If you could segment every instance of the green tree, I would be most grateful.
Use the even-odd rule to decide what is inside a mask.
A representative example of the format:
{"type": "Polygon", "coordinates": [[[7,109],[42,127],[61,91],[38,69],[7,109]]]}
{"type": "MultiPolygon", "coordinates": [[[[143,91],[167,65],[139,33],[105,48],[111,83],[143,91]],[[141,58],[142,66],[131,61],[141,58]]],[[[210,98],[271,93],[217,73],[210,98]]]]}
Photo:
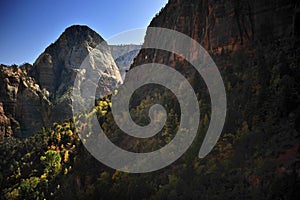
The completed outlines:
{"type": "Polygon", "coordinates": [[[54,177],[60,173],[62,168],[61,161],[62,159],[60,153],[59,153],[56,151],[52,150],[48,150],[45,154],[45,156],[41,156],[40,159],[45,168],[45,172],[47,175],[48,176],[53,178],[54,177]]]}
{"type": "Polygon", "coordinates": [[[43,179],[41,179],[38,177],[30,177],[30,178],[23,180],[22,181],[19,188],[18,187],[19,192],[15,192],[15,193],[20,195],[21,199],[44,199],[45,195],[44,192],[47,184],[47,180],[43,179]]]}

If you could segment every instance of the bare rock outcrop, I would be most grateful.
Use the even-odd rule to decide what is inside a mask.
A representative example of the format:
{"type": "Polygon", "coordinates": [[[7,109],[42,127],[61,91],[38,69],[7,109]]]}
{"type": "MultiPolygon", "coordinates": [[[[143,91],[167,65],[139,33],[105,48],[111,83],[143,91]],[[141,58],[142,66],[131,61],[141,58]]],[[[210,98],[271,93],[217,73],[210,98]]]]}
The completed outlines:
{"type": "MultiPolygon", "coordinates": [[[[230,53],[239,51],[245,47],[259,44],[263,46],[267,44],[284,43],[299,45],[299,34],[300,12],[299,5],[296,1],[276,0],[271,2],[266,0],[259,1],[243,0],[230,0],[226,1],[222,0],[170,0],[166,6],[161,11],[152,21],[149,26],[152,27],[160,27],[172,29],[183,33],[189,36],[201,44],[209,53],[214,54],[230,53]]],[[[165,60],[163,62],[168,63],[166,55],[161,53],[155,53],[151,50],[143,50],[139,55],[134,65],[144,61],[147,56],[148,62],[165,60]]],[[[145,46],[149,42],[156,39],[157,35],[146,34],[145,41],[145,46]]],[[[191,52],[195,54],[198,52],[191,52]]]]}
{"type": "Polygon", "coordinates": [[[90,60],[90,65],[93,70],[96,70],[92,73],[98,73],[102,78],[99,84],[99,89],[102,96],[111,92],[120,84],[122,83],[122,79],[119,70],[112,57],[110,51],[103,49],[99,50],[99,46],[107,46],[107,45],[103,38],[87,26],[74,25],[66,29],[56,42],[50,45],[39,57],[35,62],[31,71],[30,72],[37,81],[42,89],[46,89],[50,94],[50,98],[53,103],[53,111],[49,121],[61,121],[72,115],[71,104],[71,89],[73,86],[77,74],[83,77],[87,75],[84,73],[78,74],[78,70],[85,59],[90,60]],[[98,58],[105,62],[104,66],[100,66],[96,59],[98,58]]]}
{"type": "Polygon", "coordinates": [[[72,116],[72,111],[71,94],[75,79],[77,75],[81,77],[83,83],[90,81],[86,75],[87,71],[82,70],[78,74],[81,64],[85,59],[89,61],[89,66],[93,73],[97,73],[101,78],[97,84],[99,86],[97,92],[102,96],[111,92],[122,83],[122,79],[119,70],[114,61],[105,41],[94,31],[86,26],[75,25],[66,29],[63,34],[40,55],[33,65],[25,64],[22,66],[0,66],[0,99],[2,112],[0,114],[0,135],[12,135],[20,137],[25,137],[34,133],[43,127],[48,127],[54,122],[62,121],[72,116]],[[97,47],[101,43],[103,48],[97,47]]]}
{"type": "Polygon", "coordinates": [[[12,131],[11,127],[10,120],[5,114],[3,107],[3,103],[1,101],[0,103],[0,138],[7,137],[11,136],[12,135],[12,131]]]}
{"type": "Polygon", "coordinates": [[[26,64],[21,67],[17,66],[7,66],[1,65],[0,70],[0,76],[1,78],[0,83],[1,87],[0,92],[0,101],[3,105],[3,110],[6,114],[10,116],[10,120],[7,126],[12,126],[12,132],[17,136],[26,136],[33,132],[37,131],[43,126],[49,125],[48,119],[52,105],[48,98],[48,94],[46,90],[42,90],[32,77],[28,77],[27,70],[33,66],[26,64]]]}

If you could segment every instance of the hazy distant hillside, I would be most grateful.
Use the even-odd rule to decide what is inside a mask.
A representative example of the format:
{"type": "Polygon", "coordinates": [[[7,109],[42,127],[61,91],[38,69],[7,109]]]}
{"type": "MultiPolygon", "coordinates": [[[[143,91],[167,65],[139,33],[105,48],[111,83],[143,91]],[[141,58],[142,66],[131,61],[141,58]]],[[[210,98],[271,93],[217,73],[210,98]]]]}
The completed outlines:
{"type": "Polygon", "coordinates": [[[127,44],[125,45],[110,45],[111,53],[114,59],[115,59],[125,54],[127,54],[127,53],[132,51],[141,49],[141,47],[142,45],[131,44],[127,44]]]}
{"type": "Polygon", "coordinates": [[[126,70],[128,70],[134,59],[139,52],[141,48],[141,45],[137,45],[132,44],[128,45],[111,45],[110,47],[112,55],[116,63],[119,68],[122,77],[124,80],[125,76],[126,70]]]}

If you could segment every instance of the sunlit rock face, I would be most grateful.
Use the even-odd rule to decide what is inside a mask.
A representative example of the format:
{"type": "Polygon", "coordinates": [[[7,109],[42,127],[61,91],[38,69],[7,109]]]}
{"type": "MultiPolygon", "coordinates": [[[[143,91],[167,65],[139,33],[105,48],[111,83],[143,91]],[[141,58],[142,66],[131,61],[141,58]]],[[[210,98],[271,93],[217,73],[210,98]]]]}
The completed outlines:
{"type": "MultiPolygon", "coordinates": [[[[97,84],[97,95],[102,96],[107,95],[122,83],[122,79],[118,68],[115,63],[110,51],[106,43],[101,36],[87,26],[74,25],[66,29],[61,36],[42,53],[37,59],[33,65],[27,64],[23,66],[1,66],[0,81],[0,102],[3,102],[3,108],[6,116],[10,116],[10,122],[7,126],[11,126],[13,134],[20,136],[24,136],[31,135],[45,126],[49,126],[54,122],[62,121],[72,116],[72,107],[71,96],[76,76],[81,82],[75,87],[81,87],[81,85],[96,80],[90,80],[86,73],[92,73],[100,77],[99,81],[93,84],[97,84]],[[88,62],[90,71],[80,69],[84,59],[88,62]]],[[[7,121],[7,119],[2,118],[2,121],[7,121]]]]}
{"type": "Polygon", "coordinates": [[[122,79],[119,70],[114,61],[108,48],[106,43],[101,36],[87,26],[80,26],[76,25],[68,28],[65,31],[58,39],[55,43],[51,44],[39,57],[33,65],[32,74],[39,83],[41,87],[47,89],[52,96],[54,106],[51,118],[53,121],[58,120],[62,120],[71,115],[71,89],[73,86],[76,75],[82,76],[83,84],[90,81],[94,82],[96,80],[89,80],[85,70],[78,74],[82,63],[85,59],[89,61],[89,68],[94,71],[91,73],[98,74],[101,78],[100,83],[93,83],[99,86],[98,91],[100,96],[103,96],[111,92],[122,83],[122,79]]]}

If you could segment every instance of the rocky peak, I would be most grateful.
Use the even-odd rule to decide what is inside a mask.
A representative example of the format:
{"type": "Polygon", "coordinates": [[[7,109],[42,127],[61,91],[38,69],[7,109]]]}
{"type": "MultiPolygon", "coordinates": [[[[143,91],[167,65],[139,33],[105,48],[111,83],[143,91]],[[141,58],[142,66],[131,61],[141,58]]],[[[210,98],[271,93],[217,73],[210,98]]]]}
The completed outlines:
{"type": "MultiPolygon", "coordinates": [[[[87,42],[90,47],[94,48],[99,44],[105,40],[97,33],[93,30],[87,26],[78,25],[74,25],[72,26],[71,26],[66,29],[65,30],[56,42],[59,46],[63,45],[66,47],[72,48],[74,46],[79,45],[83,43],[87,42]]],[[[49,49],[50,50],[52,46],[51,45],[46,49],[49,49]]]]}
{"type": "MultiPolygon", "coordinates": [[[[90,28],[86,26],[75,25],[66,29],[59,38],[44,51],[38,58],[35,62],[32,74],[38,81],[41,87],[47,89],[50,93],[55,94],[59,88],[62,82],[64,82],[65,77],[66,73],[71,73],[72,69],[79,68],[84,59],[88,54],[93,49],[99,44],[103,42],[105,43],[102,37],[90,28]]],[[[66,91],[60,91],[61,94],[66,91]]]]}
{"type": "Polygon", "coordinates": [[[44,126],[48,126],[55,122],[62,121],[72,116],[71,92],[74,85],[74,81],[77,75],[83,77],[80,83],[85,84],[85,81],[92,81],[85,77],[83,70],[80,74],[78,69],[86,57],[89,62],[90,68],[90,73],[95,73],[101,76],[98,85],[99,89],[97,94],[104,95],[113,91],[122,81],[121,75],[103,38],[87,26],[74,25],[66,29],[58,39],[46,49],[37,59],[33,65],[25,64],[22,66],[0,66],[0,102],[4,103],[0,108],[4,110],[0,114],[0,131],[7,130],[2,135],[8,135],[8,128],[11,124],[13,134],[17,136],[27,136],[34,133],[44,126]],[[97,46],[101,43],[101,48],[97,46]]]}
{"type": "Polygon", "coordinates": [[[59,38],[44,51],[35,62],[33,65],[33,69],[31,72],[32,76],[37,80],[41,88],[45,89],[50,92],[50,97],[54,105],[54,109],[52,119],[58,121],[71,116],[71,101],[70,97],[71,89],[73,86],[76,75],[86,76],[83,74],[78,74],[78,70],[86,57],[90,60],[91,67],[95,73],[102,75],[101,83],[99,83],[99,87],[103,94],[104,95],[110,92],[122,82],[122,79],[119,70],[114,61],[108,48],[106,43],[101,36],[87,26],[74,25],[66,29],[59,38]],[[95,62],[98,58],[106,61],[104,66],[100,66],[99,63],[95,62]],[[98,46],[101,42],[104,48],[99,49],[98,46]],[[105,49],[107,46],[107,52],[105,49]]]}

